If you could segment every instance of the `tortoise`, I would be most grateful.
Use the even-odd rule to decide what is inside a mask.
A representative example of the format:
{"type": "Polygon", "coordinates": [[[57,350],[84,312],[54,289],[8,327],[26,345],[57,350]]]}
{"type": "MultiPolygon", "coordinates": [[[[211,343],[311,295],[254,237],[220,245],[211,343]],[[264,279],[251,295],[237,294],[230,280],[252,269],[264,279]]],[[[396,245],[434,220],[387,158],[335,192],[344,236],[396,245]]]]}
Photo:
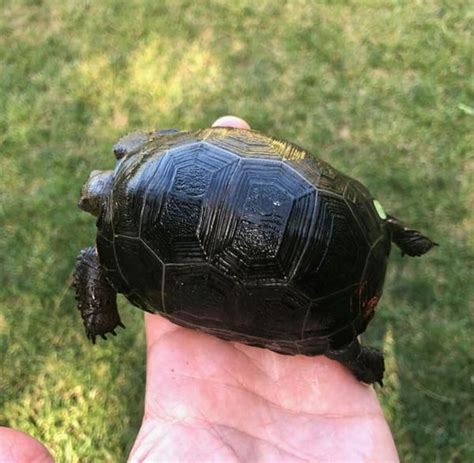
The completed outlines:
{"type": "Polygon", "coordinates": [[[159,313],[176,324],[206,332],[225,340],[235,341],[289,355],[324,355],[343,364],[362,382],[382,384],[384,363],[382,351],[360,345],[358,335],[365,331],[380,298],[392,241],[408,256],[420,256],[437,244],[385,212],[381,205],[362,184],[296,145],[255,131],[225,127],[185,132],[172,129],[150,132],[135,132],[120,139],[113,148],[118,163],[113,171],[93,171],[82,190],[79,207],[97,217],[96,246],[83,249],[77,259],[73,282],[87,337],[94,342],[97,336],[114,335],[116,326],[123,326],[116,305],[116,293],[123,294],[133,305],[148,312],[159,313]]]}

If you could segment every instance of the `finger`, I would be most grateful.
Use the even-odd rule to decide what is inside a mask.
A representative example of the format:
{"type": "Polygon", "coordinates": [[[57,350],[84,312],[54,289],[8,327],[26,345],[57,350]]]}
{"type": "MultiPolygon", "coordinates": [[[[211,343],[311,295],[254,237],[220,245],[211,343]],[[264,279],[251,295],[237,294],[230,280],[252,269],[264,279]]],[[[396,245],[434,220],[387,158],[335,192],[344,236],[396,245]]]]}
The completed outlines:
{"type": "Polygon", "coordinates": [[[0,427],[0,462],[30,463],[31,462],[42,463],[53,462],[53,458],[46,448],[34,438],[22,432],[10,428],[0,427]]]}
{"type": "Polygon", "coordinates": [[[217,119],[212,125],[212,127],[230,127],[244,129],[250,129],[250,125],[244,120],[238,117],[230,115],[226,115],[217,119]]]}

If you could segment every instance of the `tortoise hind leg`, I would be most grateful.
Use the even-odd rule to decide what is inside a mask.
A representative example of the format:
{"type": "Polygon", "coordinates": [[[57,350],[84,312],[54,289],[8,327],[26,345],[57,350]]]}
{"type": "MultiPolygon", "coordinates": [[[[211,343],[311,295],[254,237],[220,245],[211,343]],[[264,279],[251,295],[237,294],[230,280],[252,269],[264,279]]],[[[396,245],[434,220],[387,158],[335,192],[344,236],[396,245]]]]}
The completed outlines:
{"type": "Polygon", "coordinates": [[[339,350],[330,350],[324,354],[329,358],[338,361],[350,370],[358,380],[368,384],[371,384],[376,382],[383,386],[384,364],[384,360],[383,353],[376,349],[368,347],[361,346],[358,340],[354,340],[351,344],[339,350]]]}
{"type": "Polygon", "coordinates": [[[78,257],[74,274],[73,283],[75,289],[77,302],[84,324],[87,337],[95,344],[95,337],[99,335],[106,340],[105,334],[109,333],[116,335],[114,329],[118,326],[125,327],[121,322],[117,308],[116,301],[116,292],[107,281],[98,261],[96,248],[90,247],[82,250],[78,257]]]}
{"type": "Polygon", "coordinates": [[[434,246],[439,246],[437,244],[417,230],[411,229],[392,216],[388,216],[386,222],[391,233],[393,242],[401,249],[402,253],[411,256],[420,256],[426,253],[434,246]]]}

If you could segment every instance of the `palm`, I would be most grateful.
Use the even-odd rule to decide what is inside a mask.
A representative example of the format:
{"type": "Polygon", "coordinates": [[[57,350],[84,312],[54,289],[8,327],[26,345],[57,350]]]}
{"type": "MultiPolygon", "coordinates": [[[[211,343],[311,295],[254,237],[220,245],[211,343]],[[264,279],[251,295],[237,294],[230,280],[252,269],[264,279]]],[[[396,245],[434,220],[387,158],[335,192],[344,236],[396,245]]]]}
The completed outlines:
{"type": "Polygon", "coordinates": [[[146,315],[148,347],[147,389],[144,421],[131,455],[131,460],[195,461],[397,461],[396,452],[391,435],[372,388],[359,383],[340,365],[323,357],[287,357],[265,350],[222,341],[207,335],[177,327],[157,316],[146,315]]]}

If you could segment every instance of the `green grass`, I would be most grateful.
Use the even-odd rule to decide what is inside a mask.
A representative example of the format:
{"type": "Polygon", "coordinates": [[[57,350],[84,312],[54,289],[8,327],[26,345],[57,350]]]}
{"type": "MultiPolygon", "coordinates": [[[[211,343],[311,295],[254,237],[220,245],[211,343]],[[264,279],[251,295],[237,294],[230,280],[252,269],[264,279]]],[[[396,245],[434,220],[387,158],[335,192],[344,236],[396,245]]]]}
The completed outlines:
{"type": "Polygon", "coordinates": [[[247,118],[255,128],[299,143],[365,183],[388,210],[440,242],[442,246],[418,261],[393,255],[382,302],[366,339],[385,348],[388,366],[387,385],[379,394],[404,462],[465,462],[474,460],[473,352],[474,168],[473,8],[470,0],[270,1],[62,1],[4,1],[0,18],[0,260],[0,422],[27,431],[45,443],[59,461],[120,461],[125,458],[141,419],[144,364],[142,315],[136,310],[121,310],[128,329],[113,341],[94,348],[86,342],[71,292],[67,290],[76,253],[94,240],[94,220],[75,208],[81,186],[91,170],[113,167],[112,144],[120,135],[137,128],[200,128],[227,112],[247,118]]]}

